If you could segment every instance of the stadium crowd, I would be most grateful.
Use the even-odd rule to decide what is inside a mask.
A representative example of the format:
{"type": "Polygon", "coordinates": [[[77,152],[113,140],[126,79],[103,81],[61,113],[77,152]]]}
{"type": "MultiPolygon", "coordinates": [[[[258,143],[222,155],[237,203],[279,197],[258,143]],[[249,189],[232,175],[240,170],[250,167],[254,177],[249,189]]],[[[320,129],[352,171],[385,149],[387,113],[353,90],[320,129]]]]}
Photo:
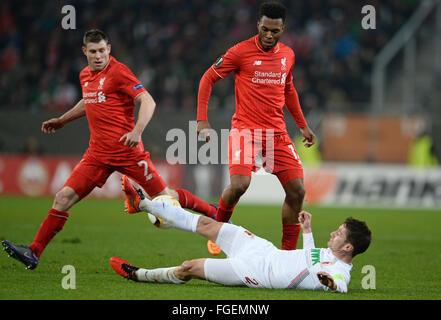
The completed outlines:
{"type": "MultiPolygon", "coordinates": [[[[31,110],[59,113],[70,108],[80,99],[79,72],[87,63],[81,51],[82,36],[87,29],[99,28],[108,34],[112,47],[112,53],[116,58],[130,67],[156,100],[159,110],[184,110],[195,112],[198,86],[202,74],[213,62],[231,46],[255,34],[259,0],[224,0],[216,1],[194,0],[151,0],[105,1],[81,0],[73,2],[76,15],[76,30],[64,30],[61,26],[62,15],[61,8],[69,1],[2,0],[0,6],[0,97],[1,101],[0,108],[27,108],[31,110]]],[[[371,65],[375,55],[410,15],[420,0],[361,1],[321,0],[296,1],[283,1],[288,9],[287,28],[281,41],[293,48],[296,54],[294,82],[300,96],[305,115],[314,108],[361,108],[369,102],[371,65]],[[361,26],[362,15],[361,8],[368,3],[376,8],[376,30],[363,30],[361,26]]],[[[223,81],[215,86],[210,108],[226,109],[231,111],[234,107],[234,84],[231,76],[229,81],[223,81]]]]}

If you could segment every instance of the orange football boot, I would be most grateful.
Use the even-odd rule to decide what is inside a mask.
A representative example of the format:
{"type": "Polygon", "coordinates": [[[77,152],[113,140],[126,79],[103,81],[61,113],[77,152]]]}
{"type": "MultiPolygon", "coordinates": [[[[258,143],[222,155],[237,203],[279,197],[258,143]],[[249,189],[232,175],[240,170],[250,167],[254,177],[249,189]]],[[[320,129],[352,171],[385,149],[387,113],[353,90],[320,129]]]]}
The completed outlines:
{"type": "Polygon", "coordinates": [[[139,195],[131,183],[128,177],[124,175],[122,178],[122,190],[125,194],[126,199],[125,200],[125,208],[126,212],[132,214],[140,212],[139,205],[141,199],[139,195]]]}
{"type": "Polygon", "coordinates": [[[113,269],[120,275],[125,278],[129,280],[138,281],[135,273],[139,268],[132,265],[126,261],[118,257],[113,257],[111,258],[110,259],[110,264],[113,269]]]}
{"type": "Polygon", "coordinates": [[[210,240],[208,240],[207,245],[208,252],[212,255],[219,255],[222,251],[222,250],[218,245],[217,247],[216,243],[210,240]]]}

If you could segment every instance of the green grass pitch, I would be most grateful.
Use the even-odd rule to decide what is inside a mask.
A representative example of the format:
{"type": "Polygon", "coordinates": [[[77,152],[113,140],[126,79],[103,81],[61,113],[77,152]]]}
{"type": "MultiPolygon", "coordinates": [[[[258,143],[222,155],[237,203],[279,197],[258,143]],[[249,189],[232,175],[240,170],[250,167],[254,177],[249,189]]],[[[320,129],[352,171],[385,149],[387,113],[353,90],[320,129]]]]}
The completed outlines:
{"type": "MultiPolygon", "coordinates": [[[[366,221],[373,232],[373,242],[367,252],[355,258],[348,294],[291,290],[254,289],[243,287],[227,287],[199,280],[193,280],[185,285],[150,284],[127,281],[114,272],[109,263],[109,257],[119,256],[138,266],[153,268],[179,265],[185,260],[210,256],[206,249],[206,240],[200,236],[173,229],[161,230],[154,227],[148,220],[145,214],[128,215],[123,213],[123,200],[107,200],[85,199],[71,209],[69,219],[64,228],[51,242],[42,256],[38,267],[34,270],[26,270],[22,264],[8,257],[5,252],[0,252],[0,300],[59,300],[130,300],[134,299],[153,300],[286,300],[335,299],[367,300],[406,299],[441,299],[440,280],[436,275],[439,271],[441,259],[441,210],[344,208],[306,207],[313,215],[312,223],[316,247],[326,246],[330,232],[336,229],[349,215],[366,221]],[[63,289],[62,282],[66,274],[61,271],[64,265],[74,266],[76,275],[76,289],[63,289]],[[372,265],[375,269],[375,289],[364,289],[362,285],[363,278],[369,274],[361,272],[364,265],[372,265]]],[[[0,238],[19,244],[30,244],[53,201],[48,198],[4,197],[0,198],[0,238]]],[[[280,206],[253,206],[238,204],[232,220],[254,233],[273,242],[280,248],[281,231],[280,206]]],[[[302,247],[301,236],[298,247],[302,247]]]]}

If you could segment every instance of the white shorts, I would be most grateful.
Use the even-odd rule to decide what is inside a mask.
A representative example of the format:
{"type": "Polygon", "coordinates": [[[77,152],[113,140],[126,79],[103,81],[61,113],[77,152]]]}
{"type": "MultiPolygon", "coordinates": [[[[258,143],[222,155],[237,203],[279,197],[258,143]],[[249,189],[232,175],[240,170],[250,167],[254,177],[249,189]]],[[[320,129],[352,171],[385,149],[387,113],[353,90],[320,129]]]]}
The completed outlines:
{"type": "Polygon", "coordinates": [[[206,259],[204,267],[205,275],[207,280],[218,283],[231,286],[245,285],[251,287],[257,287],[270,288],[269,275],[269,264],[266,258],[268,254],[278,249],[272,243],[253,234],[244,228],[230,224],[224,223],[220,230],[216,243],[224,252],[227,256],[227,259],[206,259]]]}

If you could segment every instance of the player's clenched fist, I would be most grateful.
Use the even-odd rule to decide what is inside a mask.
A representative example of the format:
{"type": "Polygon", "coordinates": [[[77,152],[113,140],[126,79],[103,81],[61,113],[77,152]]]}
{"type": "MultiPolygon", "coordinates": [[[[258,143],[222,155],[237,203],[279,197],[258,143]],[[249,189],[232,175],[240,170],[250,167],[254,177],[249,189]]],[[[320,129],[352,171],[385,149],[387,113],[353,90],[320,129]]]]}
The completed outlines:
{"type": "Polygon", "coordinates": [[[205,121],[198,121],[197,128],[197,132],[198,136],[200,136],[205,139],[206,142],[209,142],[210,138],[209,134],[209,130],[211,129],[209,122],[204,120],[205,121]]]}
{"type": "Polygon", "coordinates": [[[299,214],[299,222],[302,228],[304,233],[310,233],[311,231],[311,219],[312,215],[309,213],[305,211],[301,211],[299,214]]]}
{"type": "Polygon", "coordinates": [[[45,133],[49,134],[53,133],[64,126],[64,123],[59,119],[61,118],[53,118],[51,119],[46,121],[42,123],[42,125],[41,130],[45,133]]]}
{"type": "Polygon", "coordinates": [[[333,291],[334,291],[338,288],[337,287],[334,281],[334,280],[330,274],[320,271],[322,272],[317,272],[317,275],[319,280],[322,285],[326,286],[333,291]]]}

